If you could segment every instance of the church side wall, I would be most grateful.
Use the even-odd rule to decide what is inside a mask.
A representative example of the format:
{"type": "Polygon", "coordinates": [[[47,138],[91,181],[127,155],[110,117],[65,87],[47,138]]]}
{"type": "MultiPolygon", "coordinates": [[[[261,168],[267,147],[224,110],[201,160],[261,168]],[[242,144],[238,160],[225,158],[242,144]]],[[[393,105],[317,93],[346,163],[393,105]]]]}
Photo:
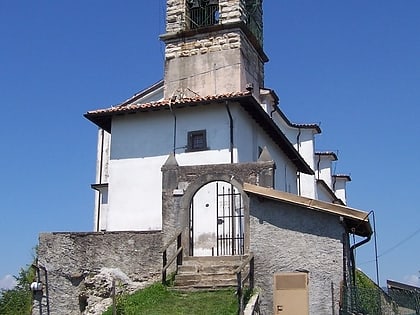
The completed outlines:
{"type": "Polygon", "coordinates": [[[47,314],[47,302],[45,297],[48,293],[50,314],[76,315],[82,314],[101,314],[111,303],[111,297],[112,279],[116,281],[117,293],[132,292],[160,279],[162,259],[161,255],[162,241],[162,235],[160,231],[152,232],[71,233],[46,233],[40,234],[38,252],[38,266],[46,267],[46,282],[44,269],[40,269],[41,280],[44,284],[44,298],[35,295],[33,314],[47,314]]]}
{"type": "MultiPolygon", "coordinates": [[[[149,113],[144,113],[137,115],[117,117],[113,120],[109,186],[109,207],[107,221],[107,231],[113,231],[162,229],[162,181],[161,168],[168,156],[173,150],[173,142],[174,118],[170,111],[161,112],[153,112],[153,119],[149,118],[149,113]]],[[[223,105],[215,105],[217,108],[190,107],[173,110],[177,118],[176,157],[179,164],[185,165],[229,163],[230,159],[229,144],[229,122],[227,113],[223,105]],[[208,150],[185,153],[188,131],[206,130],[208,150]],[[199,119],[201,113],[205,113],[205,119],[199,119]]]]}
{"type": "Polygon", "coordinates": [[[249,119],[247,115],[242,108],[238,108],[233,112],[234,120],[234,136],[236,145],[238,148],[238,163],[257,161],[259,154],[259,148],[263,149],[266,146],[276,165],[275,176],[275,189],[289,192],[297,194],[297,184],[296,169],[283,152],[261,128],[254,121],[249,119]]]}
{"type": "Polygon", "coordinates": [[[310,314],[314,315],[323,314],[331,314],[333,306],[338,315],[338,303],[340,295],[340,286],[343,279],[343,238],[344,228],[340,223],[338,217],[285,204],[268,201],[260,202],[257,197],[250,197],[250,251],[254,253],[255,259],[255,284],[262,289],[261,306],[264,313],[271,314],[273,310],[273,292],[274,274],[284,272],[307,271],[309,276],[309,296],[310,314]]]}

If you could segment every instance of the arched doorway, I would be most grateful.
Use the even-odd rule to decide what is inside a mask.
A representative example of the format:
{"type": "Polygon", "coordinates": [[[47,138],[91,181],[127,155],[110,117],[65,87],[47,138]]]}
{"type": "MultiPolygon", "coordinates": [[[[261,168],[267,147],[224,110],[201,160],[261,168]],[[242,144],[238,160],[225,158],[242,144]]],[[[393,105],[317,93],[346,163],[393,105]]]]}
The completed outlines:
{"type": "Polygon", "coordinates": [[[189,219],[189,250],[190,256],[213,256],[240,255],[244,255],[244,203],[240,192],[235,186],[227,182],[221,181],[213,181],[201,187],[194,195],[190,204],[189,219]]]}

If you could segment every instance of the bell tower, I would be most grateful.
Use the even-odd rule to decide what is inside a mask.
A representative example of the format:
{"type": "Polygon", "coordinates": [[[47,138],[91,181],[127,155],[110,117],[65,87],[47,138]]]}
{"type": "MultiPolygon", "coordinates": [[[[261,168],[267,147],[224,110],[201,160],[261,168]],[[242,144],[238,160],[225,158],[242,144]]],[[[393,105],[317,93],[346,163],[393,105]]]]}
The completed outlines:
{"type": "Polygon", "coordinates": [[[262,0],[167,0],[166,25],[166,33],[160,36],[165,45],[165,98],[204,96],[252,90],[255,96],[259,98],[259,89],[264,86],[264,64],[268,59],[263,50],[262,0]]]}

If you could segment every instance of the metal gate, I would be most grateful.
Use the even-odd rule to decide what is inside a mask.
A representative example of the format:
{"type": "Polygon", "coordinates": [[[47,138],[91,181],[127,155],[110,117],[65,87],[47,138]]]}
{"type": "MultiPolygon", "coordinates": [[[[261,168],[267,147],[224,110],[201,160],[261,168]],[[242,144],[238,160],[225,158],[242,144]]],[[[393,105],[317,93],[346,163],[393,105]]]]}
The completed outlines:
{"type": "Polygon", "coordinates": [[[216,201],[217,208],[217,255],[244,255],[244,220],[242,196],[233,185],[220,184],[219,182],[216,182],[217,202],[216,201]]]}
{"type": "MultiPolygon", "coordinates": [[[[205,189],[215,195],[211,199],[213,200],[212,209],[214,223],[208,222],[207,224],[214,227],[213,235],[215,235],[214,244],[211,249],[211,256],[236,255],[244,255],[244,210],[242,197],[238,190],[232,185],[226,182],[217,181],[219,182],[213,182],[211,188],[207,185],[200,189],[205,189]]],[[[190,207],[190,228],[189,233],[190,251],[190,255],[194,256],[194,243],[195,231],[195,222],[200,219],[196,217],[199,213],[198,209],[194,209],[196,195],[194,197],[190,207]]]]}

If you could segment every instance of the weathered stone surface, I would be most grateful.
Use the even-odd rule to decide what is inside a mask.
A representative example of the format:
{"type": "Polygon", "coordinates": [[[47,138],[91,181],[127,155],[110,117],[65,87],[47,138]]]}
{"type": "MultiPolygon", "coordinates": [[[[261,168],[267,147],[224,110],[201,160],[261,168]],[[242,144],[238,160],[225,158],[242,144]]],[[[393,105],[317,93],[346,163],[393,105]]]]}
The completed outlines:
{"type": "MultiPolygon", "coordinates": [[[[167,0],[166,23],[166,32],[169,33],[177,32],[183,30],[188,29],[188,14],[186,5],[184,0],[167,0]]],[[[219,23],[222,24],[232,23],[240,21],[245,21],[247,18],[243,0],[219,0],[219,23]]]]}
{"type": "MultiPolygon", "coordinates": [[[[241,192],[246,200],[246,195],[242,190],[242,186],[244,182],[254,184],[273,183],[274,171],[274,162],[269,161],[267,162],[226,164],[183,166],[174,167],[164,165],[162,168],[163,184],[162,191],[162,215],[164,239],[165,245],[178,231],[184,231],[184,248],[188,249],[188,232],[190,203],[197,190],[204,185],[213,181],[224,181],[232,184],[241,192]],[[186,192],[181,196],[172,194],[174,189],[182,189],[186,192]]],[[[245,212],[246,214],[248,205],[245,200],[245,212]]],[[[245,247],[247,247],[248,239],[245,239],[245,247]]],[[[245,228],[247,230],[247,223],[245,228]]]]}
{"type": "Polygon", "coordinates": [[[102,314],[103,310],[111,304],[112,281],[115,280],[117,293],[131,292],[160,279],[162,259],[161,253],[162,245],[162,235],[160,231],[152,231],[150,232],[115,232],[93,233],[44,233],[40,235],[38,253],[38,264],[46,269],[46,273],[41,269],[41,279],[47,279],[47,286],[41,299],[35,300],[33,314],[47,314],[47,303],[46,295],[48,289],[48,297],[51,314],[102,314]]]}
{"type": "Polygon", "coordinates": [[[272,313],[273,309],[272,303],[274,274],[284,272],[307,271],[309,276],[309,296],[310,314],[331,314],[333,306],[338,315],[338,301],[340,294],[340,286],[343,279],[343,238],[344,228],[341,224],[338,217],[304,208],[267,200],[262,201],[256,197],[250,196],[250,250],[255,256],[255,277],[256,285],[261,288],[261,309],[267,314],[272,313]]]}

